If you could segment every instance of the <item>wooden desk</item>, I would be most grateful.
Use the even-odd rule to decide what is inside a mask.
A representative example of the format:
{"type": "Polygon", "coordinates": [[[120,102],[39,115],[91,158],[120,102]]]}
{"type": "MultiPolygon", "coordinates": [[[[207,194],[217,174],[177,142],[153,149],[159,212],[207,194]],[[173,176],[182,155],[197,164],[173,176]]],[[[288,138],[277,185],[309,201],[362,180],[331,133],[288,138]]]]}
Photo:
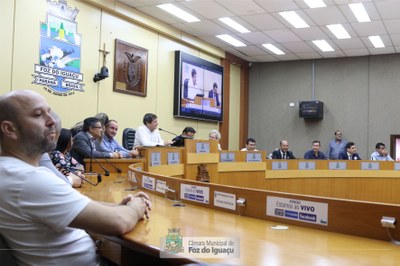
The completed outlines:
{"type": "MultiPolygon", "coordinates": [[[[180,228],[183,236],[206,237],[234,236],[240,238],[240,259],[202,259],[203,261],[236,265],[324,265],[328,266],[363,265],[367,266],[386,265],[397,265],[400,260],[400,247],[384,241],[369,239],[295,226],[290,226],[289,230],[272,230],[271,227],[280,223],[240,216],[235,213],[228,213],[188,204],[184,207],[173,207],[173,202],[160,196],[149,193],[153,204],[153,209],[150,219],[139,222],[135,229],[120,238],[114,238],[114,246],[108,249],[109,257],[117,259],[124,265],[161,265],[149,262],[149,258],[145,259],[137,254],[145,253],[157,257],[161,237],[165,237],[169,228],[180,228]],[[130,248],[136,249],[135,258],[128,255],[111,255],[127,249],[124,246],[125,241],[131,244],[130,248]]],[[[95,187],[86,184],[79,190],[84,194],[94,199],[109,202],[117,202],[130,192],[124,190],[131,187],[130,183],[119,175],[113,174],[108,179],[103,178],[103,183],[95,187]]],[[[184,260],[175,262],[171,261],[168,265],[180,265],[185,264],[184,260]]]]}
{"type": "Polygon", "coordinates": [[[138,159],[134,158],[130,159],[126,158],[118,159],[104,159],[96,158],[96,160],[88,158],[86,158],[85,160],[84,158],[86,172],[87,171],[88,173],[90,168],[90,164],[91,164],[93,172],[104,173],[104,171],[100,165],[100,164],[104,167],[111,173],[117,173],[117,168],[121,169],[121,173],[126,174],[128,170],[130,165],[137,162],[145,162],[145,160],[143,159],[138,159]]]}

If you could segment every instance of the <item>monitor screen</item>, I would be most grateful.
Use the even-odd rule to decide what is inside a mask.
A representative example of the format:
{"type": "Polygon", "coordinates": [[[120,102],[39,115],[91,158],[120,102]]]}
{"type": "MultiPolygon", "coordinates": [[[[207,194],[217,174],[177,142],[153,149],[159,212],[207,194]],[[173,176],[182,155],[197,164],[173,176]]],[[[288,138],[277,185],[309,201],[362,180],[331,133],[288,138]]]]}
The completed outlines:
{"type": "Polygon", "coordinates": [[[192,118],[193,119],[215,121],[222,121],[223,99],[223,67],[205,60],[180,51],[175,51],[175,75],[174,108],[174,115],[178,117],[192,118]]]}

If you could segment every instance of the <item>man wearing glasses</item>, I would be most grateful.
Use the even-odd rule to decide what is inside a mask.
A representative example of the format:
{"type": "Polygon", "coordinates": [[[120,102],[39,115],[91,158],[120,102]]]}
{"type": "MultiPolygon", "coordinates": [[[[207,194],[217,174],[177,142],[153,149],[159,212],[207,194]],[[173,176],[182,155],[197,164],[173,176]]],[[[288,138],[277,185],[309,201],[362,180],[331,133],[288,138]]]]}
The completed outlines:
{"type": "Polygon", "coordinates": [[[72,157],[76,159],[79,163],[84,164],[84,158],[92,158],[90,157],[99,158],[120,158],[120,154],[117,152],[110,152],[102,148],[99,141],[101,139],[103,132],[103,128],[99,119],[94,117],[89,117],[84,120],[83,130],[76,135],[75,135],[71,152],[72,157]]]}

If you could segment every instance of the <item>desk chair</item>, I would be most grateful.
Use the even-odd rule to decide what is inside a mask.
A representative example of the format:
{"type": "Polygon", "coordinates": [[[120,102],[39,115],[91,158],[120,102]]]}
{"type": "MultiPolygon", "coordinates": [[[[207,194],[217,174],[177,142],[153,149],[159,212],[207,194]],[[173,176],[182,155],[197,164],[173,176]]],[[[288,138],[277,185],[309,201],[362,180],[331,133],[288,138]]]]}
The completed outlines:
{"type": "Polygon", "coordinates": [[[125,128],[123,132],[122,143],[122,145],[125,149],[132,150],[134,143],[136,130],[132,128],[125,128]]]}
{"type": "Polygon", "coordinates": [[[13,266],[17,266],[17,264],[15,259],[13,256],[12,251],[7,245],[5,241],[1,235],[0,236],[0,261],[1,265],[13,266]]]}

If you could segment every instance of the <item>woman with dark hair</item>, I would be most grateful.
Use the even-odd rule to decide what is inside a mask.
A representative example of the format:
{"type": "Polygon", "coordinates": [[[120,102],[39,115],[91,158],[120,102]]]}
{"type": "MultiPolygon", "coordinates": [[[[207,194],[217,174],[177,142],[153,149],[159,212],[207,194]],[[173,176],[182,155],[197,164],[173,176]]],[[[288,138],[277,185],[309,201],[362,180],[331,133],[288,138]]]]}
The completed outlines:
{"type": "Polygon", "coordinates": [[[52,161],[55,166],[60,172],[66,176],[71,172],[75,173],[79,176],[83,173],[84,169],[83,165],[79,164],[71,155],[70,152],[72,145],[72,135],[69,129],[62,128],[58,139],[56,148],[50,153],[50,157],[52,161]]]}

